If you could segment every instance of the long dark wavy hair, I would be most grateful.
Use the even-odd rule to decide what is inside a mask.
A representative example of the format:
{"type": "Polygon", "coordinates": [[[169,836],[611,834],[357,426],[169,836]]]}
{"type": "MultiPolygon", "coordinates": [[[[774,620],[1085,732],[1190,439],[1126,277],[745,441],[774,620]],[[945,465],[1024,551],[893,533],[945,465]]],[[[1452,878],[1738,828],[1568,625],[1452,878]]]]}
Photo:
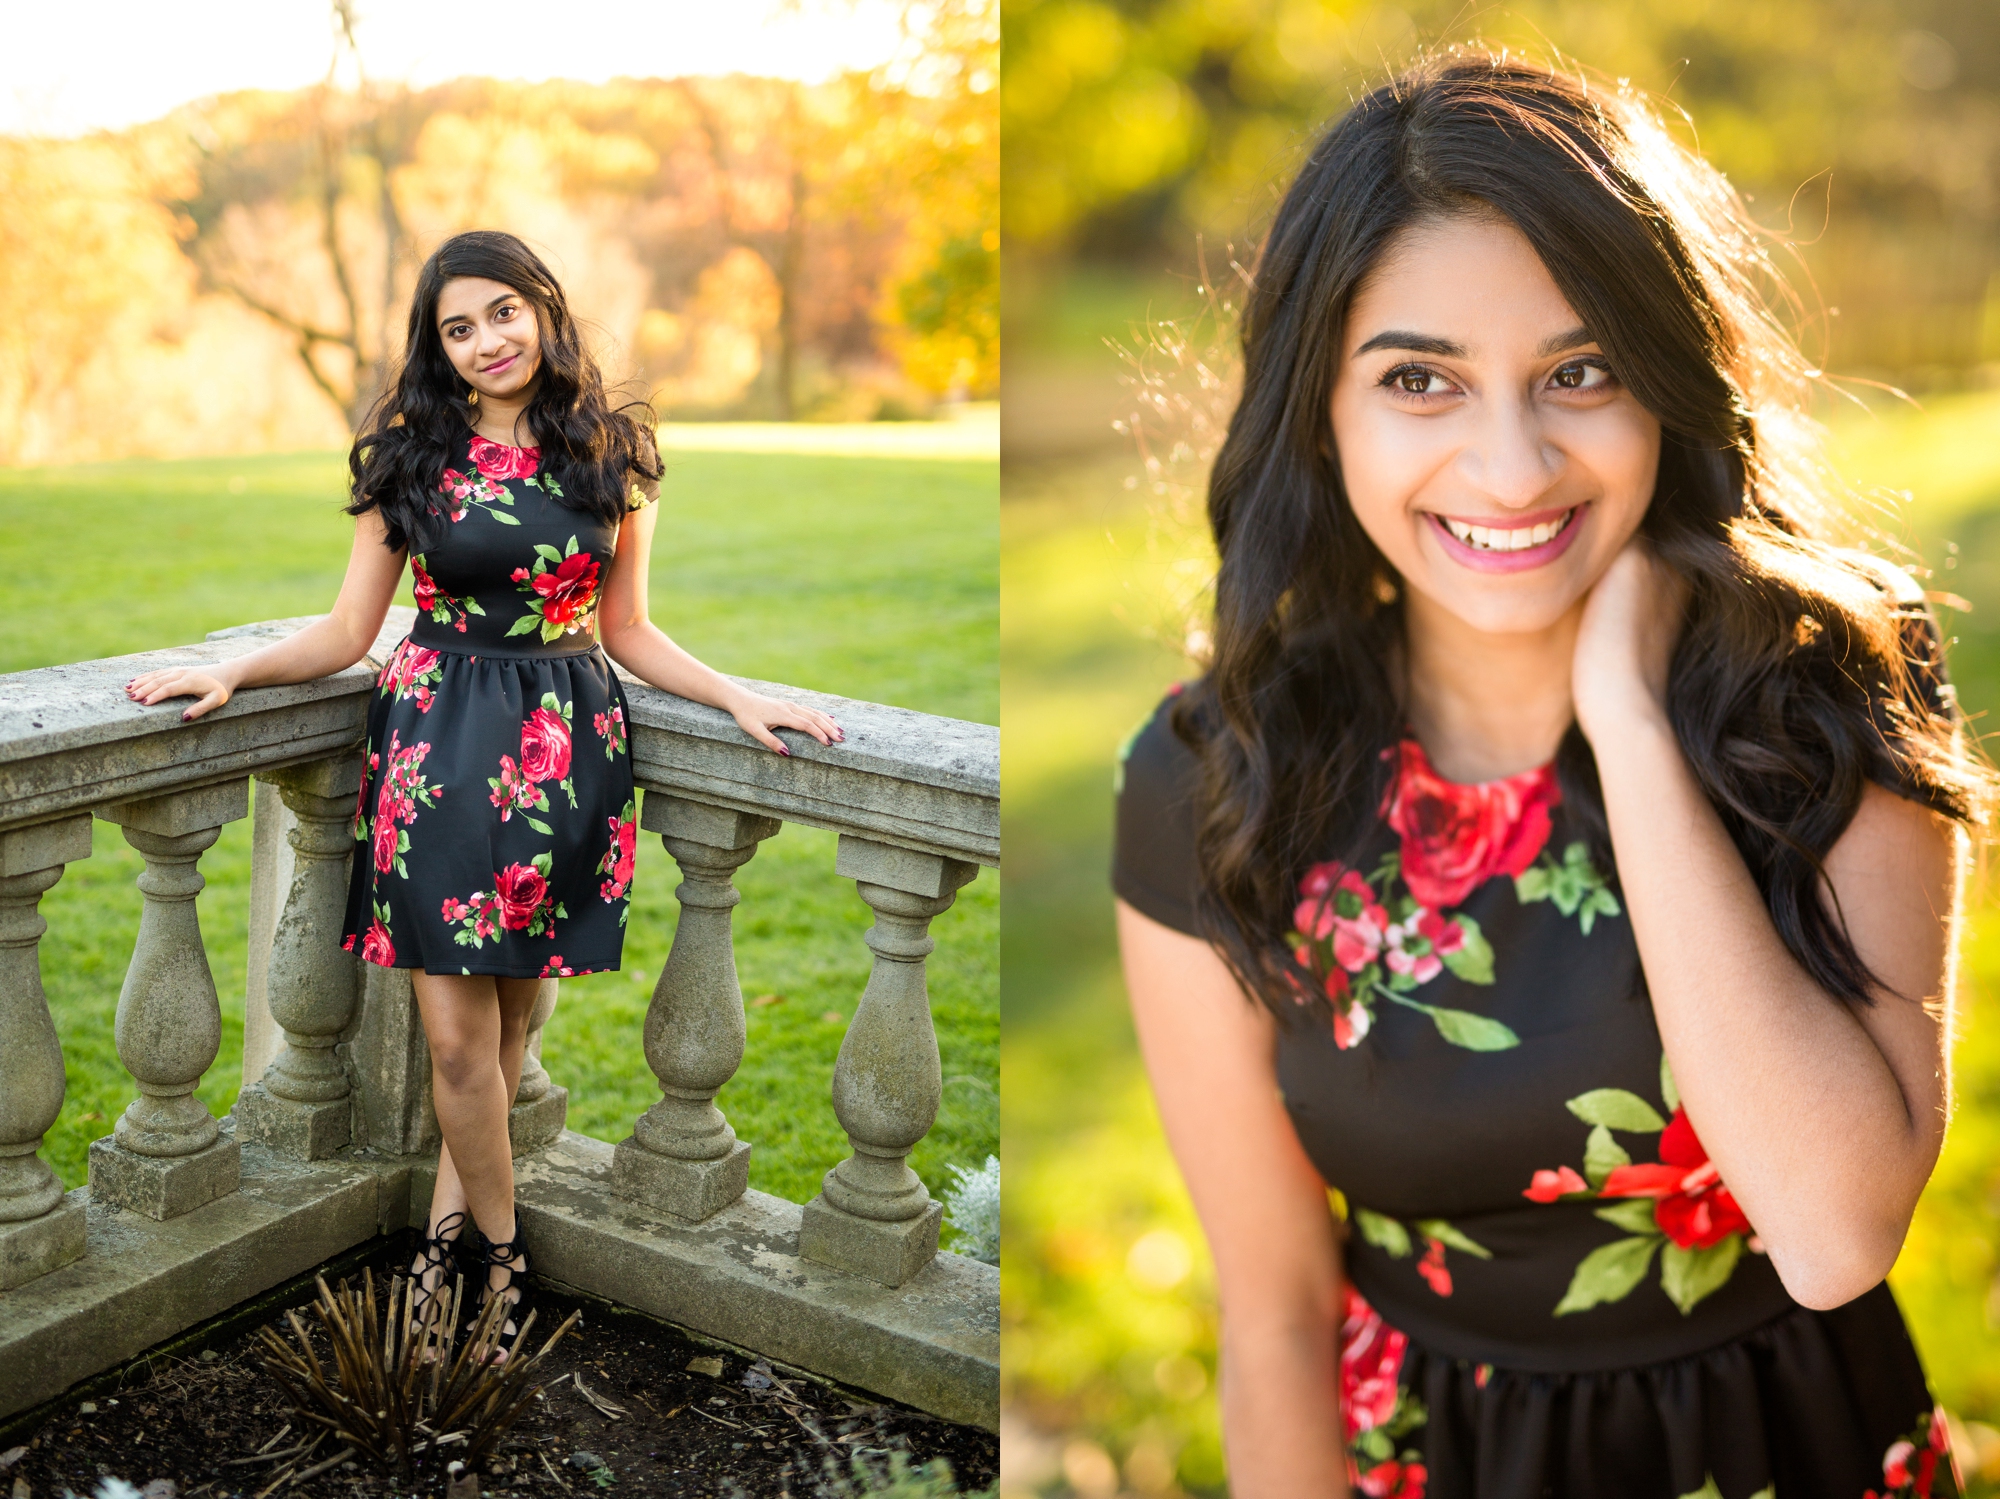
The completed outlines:
{"type": "MultiPolygon", "coordinates": [[[[1965,745],[1935,665],[1935,627],[1907,574],[1829,541],[1801,406],[1810,370],[1771,305],[1782,281],[1735,194],[1716,171],[1674,142],[1643,98],[1519,59],[1452,50],[1361,99],[1318,143],[1285,197],[1259,256],[1242,320],[1243,390],[1210,476],[1209,517],[1219,555],[1211,669],[1176,705],[1172,724],[1201,762],[1199,920],[1247,988],[1285,1016],[1302,988],[1284,938],[1302,871],[1333,852],[1356,861],[1387,787],[1383,751],[1402,734],[1402,606],[1397,575],[1358,524],[1343,486],[1329,410],[1349,300],[1395,238],[1419,222],[1466,213],[1504,218],[1527,239],[1622,381],[1664,428],[1655,492],[1640,533],[1690,588],[1685,628],[1671,665],[1667,708],[1684,754],[1760,887],[1776,929],[1805,972],[1839,1000],[1865,1005],[1876,985],[1837,912],[1822,900],[1822,862],[1872,780],[1966,825],[1979,820],[1990,776],[1965,745]]],[[[1555,762],[1563,796],[1601,870],[1615,870],[1592,749],[1572,725],[1555,762]]]]}
{"type": "Polygon", "coordinates": [[[560,483],[560,504],[617,525],[625,512],[629,488],[635,479],[657,480],[663,471],[653,435],[652,411],[640,402],[613,408],[596,362],[585,347],[562,288],[542,260],[518,237],[499,231],[469,231],[451,237],[428,258],[419,275],[410,307],[406,347],[396,379],[377,400],[350,452],[351,515],[380,510],[389,548],[422,551],[441,537],[445,523],[434,506],[435,490],[473,423],[470,388],[450,362],[437,325],[437,303],[445,283],[462,276],[488,279],[511,287],[532,307],[538,322],[540,352],[535,390],[524,416],[542,453],[542,464],[560,483]]]}

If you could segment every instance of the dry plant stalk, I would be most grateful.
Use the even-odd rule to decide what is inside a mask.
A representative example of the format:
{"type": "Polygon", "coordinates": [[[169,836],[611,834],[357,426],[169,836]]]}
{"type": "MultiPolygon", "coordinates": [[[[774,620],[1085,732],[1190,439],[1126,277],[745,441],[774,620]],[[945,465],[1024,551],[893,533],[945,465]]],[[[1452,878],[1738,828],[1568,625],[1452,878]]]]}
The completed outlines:
{"type": "Polygon", "coordinates": [[[451,1350],[464,1292],[462,1276],[413,1310],[418,1284],[400,1274],[390,1280],[385,1308],[378,1308],[371,1270],[364,1268],[364,1286],[357,1292],[343,1279],[335,1292],[318,1276],[319,1294],[313,1308],[331,1343],[334,1367],[329,1378],[296,1311],[287,1313],[297,1347],[268,1327],[261,1330],[265,1369],[282,1385],[301,1419],[319,1425],[397,1478],[414,1478],[419,1464],[452,1456],[474,1470],[539,1389],[528,1382],[544,1357],[581,1317],[574,1311],[532,1355],[523,1351],[537,1314],[529,1311],[501,1362],[495,1361],[509,1307],[499,1296],[488,1300],[454,1357],[451,1350]]]}

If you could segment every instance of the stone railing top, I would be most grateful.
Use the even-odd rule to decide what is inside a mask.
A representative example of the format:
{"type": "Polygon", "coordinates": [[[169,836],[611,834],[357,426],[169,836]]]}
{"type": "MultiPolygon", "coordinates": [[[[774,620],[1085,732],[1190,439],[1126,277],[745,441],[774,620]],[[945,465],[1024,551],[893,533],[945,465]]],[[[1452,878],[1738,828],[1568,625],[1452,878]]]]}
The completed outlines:
{"type": "MultiPolygon", "coordinates": [[[[0,829],[30,824],[117,800],[162,793],[335,755],[359,743],[377,670],[414,621],[414,609],[393,608],[367,659],[344,671],[306,683],[246,690],[193,724],[180,721],[186,699],[144,707],[124,697],[123,683],[144,669],[227,660],[294,631],[319,616],[266,621],[218,630],[203,643],[0,675],[0,829]]],[[[820,707],[842,722],[847,739],[825,747],[803,734],[784,731],[793,755],[780,758],[748,738],[725,713],[649,686],[620,671],[632,712],[635,777],[641,787],[990,865],[999,862],[998,728],[742,678],[771,695],[820,707]]]]}

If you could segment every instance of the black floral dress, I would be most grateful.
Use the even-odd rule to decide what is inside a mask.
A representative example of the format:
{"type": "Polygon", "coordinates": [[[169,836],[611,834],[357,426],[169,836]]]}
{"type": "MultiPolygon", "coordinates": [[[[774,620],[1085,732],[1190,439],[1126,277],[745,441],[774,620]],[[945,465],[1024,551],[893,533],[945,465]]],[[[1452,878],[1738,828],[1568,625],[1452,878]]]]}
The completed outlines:
{"type": "Polygon", "coordinates": [[[419,620],[381,672],[369,716],[365,771],[353,822],[357,841],[342,945],[374,964],[432,972],[547,978],[618,968],[635,860],[636,820],[625,699],[594,635],[599,590],[615,551],[616,527],[563,505],[555,478],[539,473],[539,452],[469,436],[458,463],[445,471],[435,502],[450,524],[442,542],[410,558],[419,620]]]}
{"type": "MultiPolygon", "coordinates": [[[[1315,864],[1300,881],[1291,937],[1302,976],[1296,1020],[1281,1028],[1276,1060],[1283,1097],[1304,1148],[1343,1201],[1348,1222],[1340,1382],[1350,1473],[1357,1492],[1379,1498],[1872,1499],[1957,1495],[1945,1427],[1887,1283],[1828,1313],[1792,1301],[1682,1108],[1659,1039],[1630,923],[1565,812],[1552,767],[1474,786],[1443,781],[1412,739],[1389,750],[1393,773],[1373,845],[1356,865],[1315,864]]],[[[1193,802],[1199,771],[1161,708],[1130,743],[1123,768],[1114,886],[1125,902],[1168,927],[1197,934],[1193,802]]]]}

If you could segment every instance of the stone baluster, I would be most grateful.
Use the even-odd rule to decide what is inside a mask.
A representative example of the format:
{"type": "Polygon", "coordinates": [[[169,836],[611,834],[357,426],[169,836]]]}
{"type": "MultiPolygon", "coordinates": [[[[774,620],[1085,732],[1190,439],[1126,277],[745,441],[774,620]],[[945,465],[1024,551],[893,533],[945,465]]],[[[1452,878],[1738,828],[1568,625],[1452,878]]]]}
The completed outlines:
{"type": "Polygon", "coordinates": [[[856,880],[859,893],[877,917],[864,938],[875,956],[867,985],[840,1047],[832,1087],[833,1109],[855,1152],[826,1173],[820,1194],[803,1208],[799,1254],[897,1287],[915,1275],[937,1254],[942,1208],[907,1164],[907,1155],[933,1126],[941,1098],[941,1068],[926,983],[925,960],[934,948],[928,925],[979,872],[975,864],[841,835],[836,864],[838,874],[856,880]]]}
{"type": "Polygon", "coordinates": [[[753,856],[759,842],[780,830],[776,820],[648,792],[644,802],[641,827],[659,834],[685,876],[676,893],[682,908],[667,962],[655,988],[645,1024],[645,1054],[664,1094],[635,1124],[633,1135],[616,1146],[612,1179],[614,1192],[693,1221],[705,1220],[741,1197],[746,1188],[751,1145],[738,1139],[713,1099],[741,1064],[746,1034],[743,1001],[734,961],[730,912],[741,897],[732,884],[733,872],[753,856]]]}
{"type": "Polygon", "coordinates": [[[214,844],[224,824],[248,815],[248,781],[241,780],[107,806],[97,815],[122,827],[126,839],[144,858],[146,867],[137,882],[145,897],[138,935],[118,1004],[115,1037],[119,1057],[138,1082],[140,1095],[117,1120],[113,1137],[96,1140],[90,1150],[90,1191],[94,1200],[112,1202],[160,1221],[177,1217],[238,1189],[241,1149],[233,1133],[219,1134],[217,1121],[193,1094],[220,1047],[220,1009],[199,926],[194,898],[206,883],[196,867],[201,853],[214,844]]]}
{"type": "Polygon", "coordinates": [[[553,1083],[541,1060],[542,1034],[558,1002],[559,980],[543,979],[529,1017],[521,1078],[509,1116],[511,1153],[516,1157],[554,1143],[562,1134],[566,1124],[567,1089],[553,1083]]]}
{"type": "Polygon", "coordinates": [[[0,834],[0,1291],[11,1289],[81,1257],[85,1251],[85,1205],[83,1193],[69,1194],[38,1153],[45,1134],[58,1117],[66,1090],[63,1056],[41,982],[38,942],[48,926],[36,909],[43,894],[59,880],[66,864],[91,855],[91,819],[86,815],[0,834]]]}
{"type": "Polygon", "coordinates": [[[285,1044],[258,1081],[242,1089],[235,1110],[240,1138],[264,1143],[293,1159],[325,1159],[353,1140],[351,1085],[334,1047],[352,1023],[360,987],[359,958],[341,948],[354,839],[351,825],[363,767],[358,755],[344,755],[269,774],[296,823],[288,840],[294,852],[292,880],[273,937],[267,979],[268,1006],[285,1044]]]}

